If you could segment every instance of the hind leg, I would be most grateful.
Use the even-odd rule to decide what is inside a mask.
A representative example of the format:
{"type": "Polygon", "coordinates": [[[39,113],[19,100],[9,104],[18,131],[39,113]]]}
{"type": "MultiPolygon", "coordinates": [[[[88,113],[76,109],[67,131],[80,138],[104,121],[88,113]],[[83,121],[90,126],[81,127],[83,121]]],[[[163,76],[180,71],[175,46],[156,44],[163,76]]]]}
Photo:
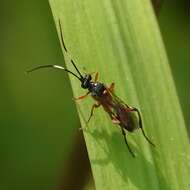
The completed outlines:
{"type": "Polygon", "coordinates": [[[145,133],[144,129],[143,128],[142,120],[140,112],[137,108],[133,107],[132,107],[127,108],[131,110],[129,111],[134,111],[138,114],[139,122],[139,126],[143,134],[143,135],[148,142],[153,146],[155,146],[154,143],[152,143],[150,139],[149,139],[145,133]]]}
{"type": "Polygon", "coordinates": [[[124,137],[125,144],[126,144],[129,151],[134,158],[135,156],[135,155],[131,149],[127,141],[126,135],[125,131],[123,127],[121,127],[121,130],[124,137]]]}

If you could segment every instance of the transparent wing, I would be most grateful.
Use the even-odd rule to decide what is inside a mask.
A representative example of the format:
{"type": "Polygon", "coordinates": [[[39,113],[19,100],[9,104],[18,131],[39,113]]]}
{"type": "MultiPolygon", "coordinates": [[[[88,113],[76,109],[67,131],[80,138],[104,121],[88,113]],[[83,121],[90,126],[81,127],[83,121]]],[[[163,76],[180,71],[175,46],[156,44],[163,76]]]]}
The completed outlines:
{"type": "Polygon", "coordinates": [[[119,105],[124,107],[129,108],[129,106],[122,100],[114,93],[110,92],[111,95],[113,100],[115,103],[115,104],[119,106],[119,105]]]}

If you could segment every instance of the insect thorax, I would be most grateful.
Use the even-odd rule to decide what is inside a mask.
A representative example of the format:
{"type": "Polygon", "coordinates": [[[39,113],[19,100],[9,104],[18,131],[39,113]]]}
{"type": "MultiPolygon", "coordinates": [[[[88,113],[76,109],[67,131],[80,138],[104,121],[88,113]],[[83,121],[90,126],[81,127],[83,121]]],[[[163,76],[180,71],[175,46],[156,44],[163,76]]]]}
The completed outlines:
{"type": "Polygon", "coordinates": [[[88,90],[90,91],[92,96],[97,97],[101,96],[106,88],[105,89],[105,85],[102,83],[96,82],[98,83],[91,83],[91,88],[88,90]]]}

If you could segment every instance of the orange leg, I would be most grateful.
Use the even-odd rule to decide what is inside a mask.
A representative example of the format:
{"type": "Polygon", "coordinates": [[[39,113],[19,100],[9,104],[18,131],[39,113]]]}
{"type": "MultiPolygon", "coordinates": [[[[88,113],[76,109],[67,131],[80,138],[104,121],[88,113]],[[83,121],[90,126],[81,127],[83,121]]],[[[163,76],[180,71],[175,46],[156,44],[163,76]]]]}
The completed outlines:
{"type": "Polygon", "coordinates": [[[117,118],[116,115],[113,114],[109,107],[104,107],[104,109],[109,115],[114,125],[115,124],[120,124],[120,122],[117,118]]]}
{"type": "Polygon", "coordinates": [[[108,89],[111,93],[114,92],[115,83],[111,83],[110,87],[108,89]]]}
{"type": "Polygon", "coordinates": [[[91,93],[89,92],[88,91],[85,95],[75,98],[73,98],[75,101],[84,99],[86,97],[91,93]]]}
{"type": "MultiPolygon", "coordinates": [[[[97,82],[99,77],[99,73],[97,72],[96,72],[94,82],[97,82]]],[[[93,75],[95,72],[91,72],[93,73],[90,73],[90,75],[93,75]]]]}
{"type": "Polygon", "coordinates": [[[101,104],[99,103],[96,104],[96,103],[92,105],[91,112],[89,118],[87,122],[88,123],[93,115],[94,109],[99,107],[101,104]]]}
{"type": "MultiPolygon", "coordinates": [[[[91,111],[88,121],[86,122],[86,126],[88,124],[90,120],[93,115],[94,109],[99,107],[101,104],[99,103],[96,104],[96,103],[92,105],[91,111]]],[[[79,128],[79,130],[85,130],[87,127],[88,126],[79,128]]]]}
{"type": "Polygon", "coordinates": [[[95,76],[95,78],[94,82],[97,82],[99,77],[99,73],[97,72],[95,76]]]}

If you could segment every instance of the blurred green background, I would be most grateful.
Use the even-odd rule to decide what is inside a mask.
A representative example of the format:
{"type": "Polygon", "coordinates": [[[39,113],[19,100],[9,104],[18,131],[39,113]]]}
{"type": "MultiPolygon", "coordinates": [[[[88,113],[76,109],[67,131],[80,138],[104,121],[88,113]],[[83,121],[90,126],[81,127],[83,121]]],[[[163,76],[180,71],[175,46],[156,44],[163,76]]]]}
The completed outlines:
{"type": "MultiPolygon", "coordinates": [[[[80,126],[74,103],[72,100],[72,93],[69,81],[67,76],[61,72],[57,71],[47,70],[39,71],[30,75],[26,75],[26,70],[41,64],[64,64],[63,58],[52,15],[48,2],[44,0],[39,1],[35,0],[26,1],[22,0],[15,1],[1,0],[0,3],[0,54],[0,97],[1,101],[0,108],[0,166],[1,170],[0,183],[0,189],[6,190],[19,189],[33,189],[37,190],[50,189],[55,189],[58,184],[64,182],[66,163],[67,163],[67,169],[79,174],[79,179],[81,172],[74,166],[69,169],[68,160],[74,155],[73,150],[76,150],[76,139],[79,132],[77,128],[80,126]]],[[[190,100],[189,102],[190,92],[189,86],[190,78],[190,24],[189,20],[190,16],[188,1],[182,0],[176,0],[170,1],[165,0],[158,16],[159,23],[167,51],[174,79],[188,130],[190,123],[190,100]]],[[[75,162],[80,161],[81,157],[79,156],[75,162]]],[[[78,150],[82,143],[78,143],[78,150]]],[[[56,189],[63,189],[65,188],[59,187],[56,189]]]]}

